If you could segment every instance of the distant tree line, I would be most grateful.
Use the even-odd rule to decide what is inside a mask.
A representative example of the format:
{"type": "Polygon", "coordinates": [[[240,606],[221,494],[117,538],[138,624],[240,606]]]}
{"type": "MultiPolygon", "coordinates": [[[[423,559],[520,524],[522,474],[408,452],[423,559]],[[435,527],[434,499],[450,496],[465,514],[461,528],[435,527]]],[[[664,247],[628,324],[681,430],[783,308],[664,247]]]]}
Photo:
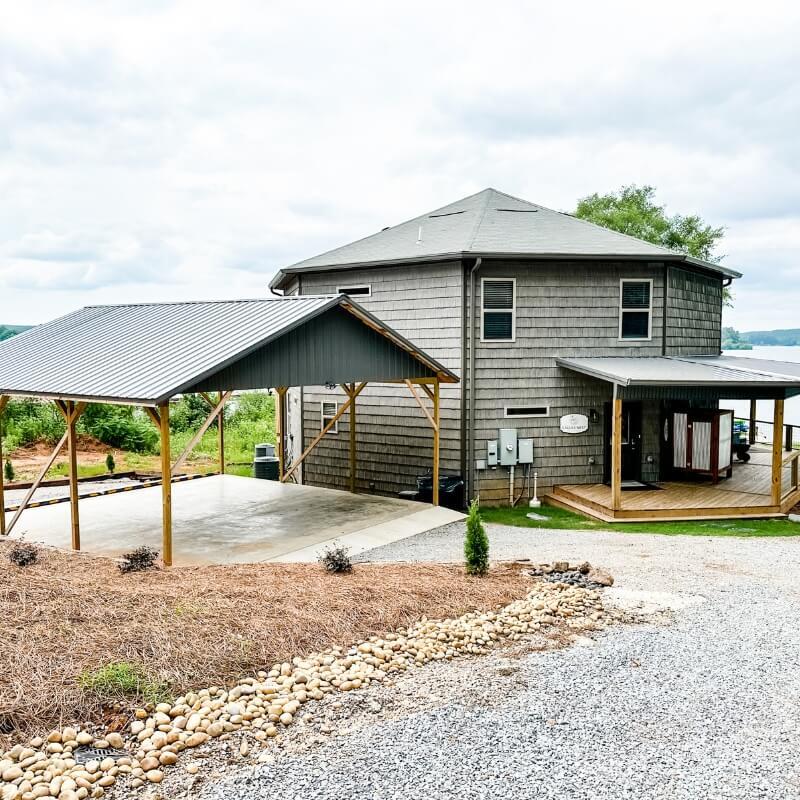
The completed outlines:
{"type": "Polygon", "coordinates": [[[800,329],[788,329],[765,331],[740,332],[732,327],[725,327],[722,331],[722,350],[750,350],[754,345],[767,346],[800,346],[800,329]]]}

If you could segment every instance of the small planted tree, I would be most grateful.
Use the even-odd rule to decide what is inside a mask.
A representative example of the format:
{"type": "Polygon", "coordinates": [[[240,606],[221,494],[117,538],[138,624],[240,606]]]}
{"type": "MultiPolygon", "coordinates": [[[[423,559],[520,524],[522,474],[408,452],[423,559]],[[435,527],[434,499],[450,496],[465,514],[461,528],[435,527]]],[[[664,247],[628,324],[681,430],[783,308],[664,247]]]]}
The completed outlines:
{"type": "Polygon", "coordinates": [[[15,472],[12,464],[10,459],[6,459],[4,466],[4,472],[5,480],[10,483],[10,482],[14,481],[15,476],[15,472]]]}
{"type": "Polygon", "coordinates": [[[470,504],[466,522],[466,533],[464,547],[467,573],[473,575],[484,575],[488,572],[489,564],[489,541],[480,517],[478,502],[476,498],[470,504]]]}
{"type": "Polygon", "coordinates": [[[107,472],[113,474],[115,471],[116,466],[114,456],[112,452],[109,452],[106,457],[106,468],[107,472]]]}

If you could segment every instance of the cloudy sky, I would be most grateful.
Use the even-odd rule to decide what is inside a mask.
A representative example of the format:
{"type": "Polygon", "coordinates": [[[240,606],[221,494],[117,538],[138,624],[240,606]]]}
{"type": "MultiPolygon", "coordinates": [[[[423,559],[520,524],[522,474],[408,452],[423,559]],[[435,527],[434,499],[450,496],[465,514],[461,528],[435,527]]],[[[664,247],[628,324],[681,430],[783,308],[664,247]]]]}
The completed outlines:
{"type": "Polygon", "coordinates": [[[800,9],[797,3],[681,3],[401,2],[350,3],[180,2],[13,3],[6,0],[0,19],[0,323],[38,323],[87,303],[261,296],[276,269],[491,186],[559,210],[572,210],[578,197],[630,183],[650,183],[672,212],[695,213],[727,229],[724,263],[746,273],[728,321],[744,329],[800,326],[800,9]]]}

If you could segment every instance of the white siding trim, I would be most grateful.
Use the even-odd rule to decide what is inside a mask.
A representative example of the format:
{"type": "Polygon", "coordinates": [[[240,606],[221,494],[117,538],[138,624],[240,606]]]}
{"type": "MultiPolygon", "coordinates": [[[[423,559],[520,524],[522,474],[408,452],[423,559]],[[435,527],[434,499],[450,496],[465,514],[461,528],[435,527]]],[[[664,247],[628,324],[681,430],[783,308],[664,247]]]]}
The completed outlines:
{"type": "Polygon", "coordinates": [[[494,343],[500,344],[516,342],[516,314],[517,310],[516,306],[517,294],[517,279],[508,277],[489,277],[481,279],[481,306],[480,329],[480,341],[491,344],[494,343]],[[484,284],[493,282],[512,282],[512,307],[509,311],[511,315],[511,338],[507,339],[488,339],[484,337],[484,316],[487,311],[490,313],[504,313],[503,309],[485,309],[484,304],[484,284]]]}
{"type": "Polygon", "coordinates": [[[653,308],[653,286],[654,282],[652,278],[620,278],[618,342],[648,342],[652,340],[653,308]],[[627,309],[632,312],[648,312],[648,335],[645,337],[622,337],[623,314],[625,310],[622,305],[624,283],[649,283],[649,305],[647,309],[627,309]]]}

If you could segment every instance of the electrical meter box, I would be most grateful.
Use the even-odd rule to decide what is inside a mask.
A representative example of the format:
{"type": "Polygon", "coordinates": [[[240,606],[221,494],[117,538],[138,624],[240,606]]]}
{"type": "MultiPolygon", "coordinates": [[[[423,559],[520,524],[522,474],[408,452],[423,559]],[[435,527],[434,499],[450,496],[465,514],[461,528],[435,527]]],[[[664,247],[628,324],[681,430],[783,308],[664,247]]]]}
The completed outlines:
{"type": "Polygon", "coordinates": [[[487,465],[491,467],[496,467],[498,462],[498,457],[497,452],[498,444],[497,440],[487,440],[487,465]]]}
{"type": "Polygon", "coordinates": [[[518,439],[518,464],[533,464],[533,438],[518,439]]]}
{"type": "Polygon", "coordinates": [[[517,465],[517,432],[515,428],[499,429],[499,440],[498,440],[500,464],[506,466],[517,465]]]}

